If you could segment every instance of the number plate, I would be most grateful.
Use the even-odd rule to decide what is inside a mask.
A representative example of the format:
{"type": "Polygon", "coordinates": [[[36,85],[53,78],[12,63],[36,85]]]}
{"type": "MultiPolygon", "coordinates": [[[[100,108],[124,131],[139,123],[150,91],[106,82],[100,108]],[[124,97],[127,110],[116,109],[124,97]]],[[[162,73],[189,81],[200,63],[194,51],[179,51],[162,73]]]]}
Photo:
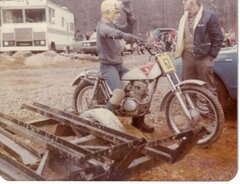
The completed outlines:
{"type": "Polygon", "coordinates": [[[165,53],[162,55],[157,56],[158,60],[159,63],[164,73],[168,74],[176,72],[175,64],[174,66],[173,60],[170,54],[169,53],[165,53]]]}

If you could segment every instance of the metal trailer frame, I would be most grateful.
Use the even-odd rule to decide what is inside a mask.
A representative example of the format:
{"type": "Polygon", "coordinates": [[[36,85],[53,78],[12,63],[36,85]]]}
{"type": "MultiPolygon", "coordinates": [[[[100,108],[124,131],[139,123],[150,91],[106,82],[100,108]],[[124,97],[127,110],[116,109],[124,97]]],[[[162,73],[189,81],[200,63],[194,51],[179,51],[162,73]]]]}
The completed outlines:
{"type": "Polygon", "coordinates": [[[182,133],[162,138],[154,141],[148,141],[144,138],[138,138],[102,125],[96,122],[80,118],[76,115],[58,110],[39,103],[23,104],[22,108],[29,110],[49,118],[43,121],[38,121],[28,124],[0,112],[0,135],[10,143],[12,139],[14,143],[6,144],[0,139],[0,145],[7,154],[0,154],[0,163],[10,160],[7,164],[0,164],[0,171],[7,179],[12,180],[78,180],[83,181],[126,180],[135,175],[158,165],[162,162],[173,163],[177,162],[185,156],[202,136],[206,133],[206,129],[202,127],[184,131],[182,133]],[[56,125],[55,135],[41,129],[42,125],[48,125],[51,124],[56,125]],[[35,148],[26,144],[26,140],[30,140],[38,144],[40,148],[35,148]],[[71,140],[64,140],[64,133],[75,137],[71,140]],[[10,168],[17,171],[6,174],[6,168],[10,168]],[[20,140],[15,137],[22,137],[20,140]],[[23,172],[16,172],[20,170],[23,172]]]}

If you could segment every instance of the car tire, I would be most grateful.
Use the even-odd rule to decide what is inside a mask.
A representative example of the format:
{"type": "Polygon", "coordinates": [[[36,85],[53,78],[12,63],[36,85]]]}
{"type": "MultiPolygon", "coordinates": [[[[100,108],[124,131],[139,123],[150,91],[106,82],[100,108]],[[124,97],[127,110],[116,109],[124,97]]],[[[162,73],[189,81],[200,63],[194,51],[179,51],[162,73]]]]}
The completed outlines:
{"type": "Polygon", "coordinates": [[[55,51],[56,53],[56,47],[55,42],[51,42],[51,43],[50,47],[51,51],[55,51]]]}
{"type": "Polygon", "coordinates": [[[225,112],[227,109],[227,108],[230,104],[229,105],[230,99],[230,98],[226,87],[222,80],[216,75],[214,75],[214,79],[215,85],[216,86],[219,100],[225,112]]]}
{"type": "Polygon", "coordinates": [[[70,52],[70,47],[68,46],[66,46],[65,51],[66,54],[70,54],[71,50],[70,52]]]}

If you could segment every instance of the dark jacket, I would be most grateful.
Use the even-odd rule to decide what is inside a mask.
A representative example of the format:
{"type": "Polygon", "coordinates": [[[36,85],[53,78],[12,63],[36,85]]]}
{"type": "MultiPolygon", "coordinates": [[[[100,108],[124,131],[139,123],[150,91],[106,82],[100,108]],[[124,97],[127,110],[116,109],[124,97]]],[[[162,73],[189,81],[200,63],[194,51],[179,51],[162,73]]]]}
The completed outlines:
{"type": "MultiPolygon", "coordinates": [[[[196,21],[194,25],[194,36],[193,55],[195,59],[200,59],[206,56],[210,56],[214,58],[217,57],[218,53],[222,46],[223,40],[224,39],[223,34],[221,30],[217,16],[212,12],[208,10],[203,8],[203,6],[202,5],[196,17],[196,21]]],[[[188,12],[186,11],[182,17],[179,24],[177,40],[175,56],[177,57],[181,57],[183,53],[184,49],[184,31],[185,23],[187,20],[188,16],[188,12]]]]}
{"type": "Polygon", "coordinates": [[[221,49],[223,42],[224,37],[220,27],[218,19],[214,13],[208,10],[204,9],[202,15],[202,16],[195,30],[194,35],[194,42],[193,55],[195,59],[199,59],[204,57],[208,55],[214,58],[216,58],[220,49],[221,49]]]}

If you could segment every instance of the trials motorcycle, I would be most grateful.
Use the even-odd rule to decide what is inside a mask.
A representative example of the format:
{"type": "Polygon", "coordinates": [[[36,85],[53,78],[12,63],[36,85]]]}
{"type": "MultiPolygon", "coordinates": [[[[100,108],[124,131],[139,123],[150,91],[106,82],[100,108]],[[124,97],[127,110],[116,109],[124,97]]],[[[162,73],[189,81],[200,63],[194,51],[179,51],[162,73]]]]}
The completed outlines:
{"type": "MultiPolygon", "coordinates": [[[[157,48],[153,49],[159,51],[153,53],[146,43],[140,42],[137,45],[146,47],[145,48],[155,59],[144,65],[131,70],[129,72],[122,76],[121,80],[123,84],[125,93],[125,98],[122,100],[120,109],[114,115],[125,117],[133,117],[142,116],[148,114],[151,103],[161,103],[160,108],[160,113],[165,111],[166,121],[169,128],[175,133],[180,133],[188,128],[192,128],[198,126],[203,126],[207,129],[207,133],[199,140],[197,144],[202,147],[206,147],[214,143],[219,137],[222,132],[224,125],[224,112],[216,96],[213,95],[209,90],[204,87],[205,82],[198,80],[189,80],[181,81],[176,72],[176,68],[173,58],[169,52],[163,52],[157,48]],[[158,80],[163,77],[166,77],[172,89],[161,99],[158,101],[153,101],[153,96],[157,88],[162,88],[158,80]]],[[[72,85],[76,86],[73,97],[73,106],[75,113],[80,114],[90,109],[103,107],[107,104],[113,93],[100,73],[94,70],[89,70],[79,74],[73,81],[72,85]]]]}

